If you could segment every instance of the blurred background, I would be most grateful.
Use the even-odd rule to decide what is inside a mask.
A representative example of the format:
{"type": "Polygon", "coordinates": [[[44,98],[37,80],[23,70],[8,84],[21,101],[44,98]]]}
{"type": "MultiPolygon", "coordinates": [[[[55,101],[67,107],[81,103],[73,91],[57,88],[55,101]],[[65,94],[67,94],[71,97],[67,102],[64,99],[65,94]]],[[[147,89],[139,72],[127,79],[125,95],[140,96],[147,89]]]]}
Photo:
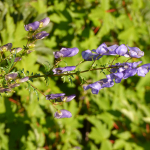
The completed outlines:
{"type": "MultiPolygon", "coordinates": [[[[66,95],[77,94],[76,98],[70,102],[56,108],[69,110],[72,114],[72,118],[58,119],[54,118],[55,110],[49,101],[47,101],[43,95],[33,90],[28,91],[28,85],[25,83],[20,86],[15,88],[16,93],[12,94],[6,94],[0,97],[0,150],[149,150],[150,144],[150,72],[144,77],[135,76],[122,81],[120,84],[116,84],[110,88],[105,88],[100,91],[98,95],[93,95],[90,90],[86,91],[83,90],[81,77],[83,78],[90,83],[95,82],[105,77],[108,72],[96,71],[85,73],[79,78],[75,75],[71,84],[70,78],[65,78],[65,84],[61,78],[55,77],[49,79],[49,84],[46,83],[44,78],[34,79],[33,85],[43,92],[46,95],[52,93],[66,93],[66,95]]],[[[133,59],[129,62],[138,61],[143,61],[143,64],[150,63],[150,1],[146,0],[22,0],[0,0],[0,46],[9,43],[13,43],[13,47],[22,47],[28,42],[26,38],[28,34],[23,25],[49,17],[51,21],[43,30],[51,34],[43,40],[39,40],[36,44],[35,51],[24,57],[16,66],[17,69],[23,69],[32,73],[43,73],[44,69],[43,64],[47,64],[53,66],[54,59],[53,52],[59,50],[63,47],[78,47],[80,51],[77,55],[71,58],[66,58],[61,64],[61,66],[71,65],[75,65],[82,60],[81,52],[88,49],[90,50],[95,49],[104,42],[109,46],[116,44],[125,44],[129,46],[139,47],[146,55],[140,59],[133,59]]],[[[114,57],[104,56],[96,62],[97,66],[105,65],[111,62],[114,57]]],[[[79,67],[79,71],[88,69],[91,62],[87,62],[79,67]]],[[[121,62],[128,60],[125,58],[118,58],[114,63],[121,62]]]]}

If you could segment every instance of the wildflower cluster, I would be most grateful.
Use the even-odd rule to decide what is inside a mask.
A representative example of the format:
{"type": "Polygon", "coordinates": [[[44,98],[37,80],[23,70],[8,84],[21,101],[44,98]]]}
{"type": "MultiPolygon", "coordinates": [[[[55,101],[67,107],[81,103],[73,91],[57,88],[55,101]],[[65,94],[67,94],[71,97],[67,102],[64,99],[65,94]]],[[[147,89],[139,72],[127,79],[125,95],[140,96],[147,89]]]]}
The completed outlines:
{"type": "MultiPolygon", "coordinates": [[[[97,49],[83,51],[82,54],[83,61],[79,63],[75,66],[70,66],[58,67],[58,64],[66,57],[72,57],[79,53],[79,49],[75,47],[73,48],[66,48],[64,47],[59,51],[54,52],[55,61],[54,65],[50,70],[50,71],[42,75],[34,75],[30,76],[25,74],[23,70],[19,71],[16,70],[15,66],[18,61],[21,61],[22,57],[27,55],[34,51],[35,42],[50,35],[45,31],[39,31],[44,27],[48,25],[50,21],[48,17],[41,20],[30,23],[24,26],[25,30],[28,31],[28,40],[26,45],[22,48],[18,47],[16,48],[12,48],[12,43],[9,43],[0,47],[1,61],[0,72],[1,82],[0,89],[0,93],[7,92],[14,92],[13,88],[20,86],[21,83],[25,82],[29,83],[31,79],[41,77],[64,76],[74,75],[78,75],[85,72],[97,70],[102,70],[107,69],[110,73],[105,78],[85,86],[83,86],[84,90],[92,89],[91,90],[93,94],[97,94],[101,89],[111,87],[116,83],[121,83],[122,79],[126,79],[132,76],[136,75],[144,77],[150,69],[150,64],[146,64],[139,66],[143,61],[133,62],[127,62],[132,58],[141,58],[145,53],[136,47],[130,47],[123,44],[119,46],[115,44],[109,47],[103,42],[97,49]],[[115,56],[115,57],[111,64],[107,66],[98,68],[94,68],[92,67],[95,62],[105,55],[111,55],[115,56]],[[88,61],[92,61],[93,63],[89,70],[77,71],[76,68],[81,64],[88,61]],[[121,56],[130,58],[126,62],[122,63],[117,63],[113,65],[114,60],[116,59],[121,56]],[[8,56],[5,52],[9,52],[8,56]]],[[[60,103],[69,102],[77,96],[74,94],[68,96],[67,97],[65,93],[61,93],[45,95],[41,92],[45,96],[46,100],[49,100],[57,111],[54,116],[57,118],[69,118],[72,116],[71,112],[63,109],[59,110],[53,105],[57,102],[60,103]]]]}

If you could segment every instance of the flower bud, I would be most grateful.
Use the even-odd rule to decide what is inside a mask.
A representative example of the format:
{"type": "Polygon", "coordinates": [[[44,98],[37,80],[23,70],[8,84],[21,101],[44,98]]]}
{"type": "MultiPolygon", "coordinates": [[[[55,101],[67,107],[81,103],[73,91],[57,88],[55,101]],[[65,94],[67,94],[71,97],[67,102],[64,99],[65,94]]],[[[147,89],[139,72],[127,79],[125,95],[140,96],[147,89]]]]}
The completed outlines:
{"type": "Polygon", "coordinates": [[[7,44],[2,46],[1,48],[0,46],[0,51],[7,52],[5,51],[11,50],[12,44],[13,43],[7,43],[7,44]]]}
{"type": "Polygon", "coordinates": [[[11,80],[15,79],[18,75],[18,74],[19,73],[16,72],[12,73],[5,75],[5,79],[7,80],[11,80]]]}
{"type": "Polygon", "coordinates": [[[14,54],[19,52],[23,49],[19,47],[18,48],[14,48],[11,50],[11,54],[12,53],[14,54]]]}
{"type": "Polygon", "coordinates": [[[30,49],[35,47],[35,44],[31,43],[29,45],[28,43],[28,48],[30,48],[30,49]]]}
{"type": "Polygon", "coordinates": [[[9,88],[12,88],[20,86],[20,84],[17,83],[9,85],[9,88]]]}

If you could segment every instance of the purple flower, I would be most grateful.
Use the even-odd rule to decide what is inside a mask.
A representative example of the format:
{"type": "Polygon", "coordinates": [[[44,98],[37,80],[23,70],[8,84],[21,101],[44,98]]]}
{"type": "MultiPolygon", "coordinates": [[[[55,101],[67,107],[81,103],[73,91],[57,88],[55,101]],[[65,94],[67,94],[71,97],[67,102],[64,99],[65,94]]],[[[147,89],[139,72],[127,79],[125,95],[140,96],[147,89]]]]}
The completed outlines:
{"type": "Polygon", "coordinates": [[[110,87],[112,87],[114,85],[114,81],[113,83],[112,79],[103,78],[105,79],[101,79],[100,81],[96,81],[101,85],[101,88],[110,87]]]}
{"type": "Polygon", "coordinates": [[[7,43],[7,44],[2,46],[1,48],[0,46],[0,51],[3,51],[4,52],[9,50],[10,52],[12,45],[12,43],[7,43]]]}
{"type": "Polygon", "coordinates": [[[96,53],[98,53],[100,55],[105,55],[103,54],[107,53],[107,45],[104,43],[103,43],[96,49],[96,53]]]}
{"type": "MultiPolygon", "coordinates": [[[[116,83],[120,83],[124,75],[122,72],[116,72],[118,73],[114,73],[107,75],[106,76],[109,82],[113,81],[114,78],[116,83]]],[[[110,85],[109,87],[111,87],[110,85]]],[[[114,84],[114,83],[113,82],[113,84],[114,84]]]]}
{"type": "Polygon", "coordinates": [[[98,94],[98,93],[101,88],[101,84],[97,82],[90,84],[87,86],[83,86],[84,90],[86,90],[91,89],[93,94],[98,94]]]}
{"type": "Polygon", "coordinates": [[[95,50],[89,51],[91,50],[85,50],[87,51],[82,51],[82,56],[84,60],[88,61],[97,60],[101,58],[103,56],[98,55],[100,54],[93,53],[91,52],[95,50]]]}
{"type": "Polygon", "coordinates": [[[71,112],[68,111],[64,109],[60,110],[58,110],[54,115],[54,117],[58,119],[63,118],[68,118],[72,117],[72,116],[71,112]]]}
{"type": "Polygon", "coordinates": [[[39,27],[42,28],[40,27],[44,27],[48,25],[50,21],[50,18],[48,17],[45,18],[39,21],[40,23],[39,27]]]}
{"type": "Polygon", "coordinates": [[[63,102],[69,102],[77,96],[74,94],[73,94],[69,96],[62,96],[61,99],[63,102]]]}
{"type": "Polygon", "coordinates": [[[18,74],[19,73],[16,72],[12,73],[5,75],[5,79],[7,80],[11,80],[15,79],[18,75],[18,74]]]}
{"type": "Polygon", "coordinates": [[[29,80],[29,77],[25,77],[21,79],[17,79],[16,81],[17,83],[21,83],[25,82],[29,80]]]}
{"type": "Polygon", "coordinates": [[[26,31],[33,31],[38,29],[40,24],[40,22],[36,21],[35,22],[27,24],[28,25],[24,25],[26,31]]]}
{"type": "Polygon", "coordinates": [[[149,72],[150,68],[150,63],[146,64],[145,64],[140,67],[147,68],[149,72]]]}
{"type": "Polygon", "coordinates": [[[0,88],[0,93],[6,92],[10,92],[12,90],[8,88],[0,88]]]}
{"type": "Polygon", "coordinates": [[[15,48],[11,49],[11,53],[17,53],[21,51],[23,49],[19,47],[17,48],[15,48]]]}
{"type": "Polygon", "coordinates": [[[124,75],[123,79],[127,79],[129,77],[134,76],[137,72],[137,68],[132,68],[134,69],[128,69],[124,71],[124,75]]]}
{"type": "Polygon", "coordinates": [[[9,88],[12,88],[20,86],[20,84],[17,83],[9,85],[9,88]]]}
{"type": "Polygon", "coordinates": [[[109,47],[107,47],[108,51],[105,55],[116,55],[115,49],[116,50],[119,46],[115,44],[109,47]]]}
{"type": "Polygon", "coordinates": [[[139,58],[143,56],[144,56],[144,52],[142,51],[137,47],[129,47],[128,45],[129,52],[129,56],[135,58],[139,58]]]}
{"type": "Polygon", "coordinates": [[[59,51],[53,52],[55,58],[66,57],[71,57],[75,55],[79,52],[79,49],[75,47],[73,48],[61,48],[61,50],[59,51]]]}
{"type": "Polygon", "coordinates": [[[46,95],[46,100],[55,99],[60,98],[66,94],[64,93],[57,93],[59,94],[54,94],[46,95]]]}
{"type": "Polygon", "coordinates": [[[36,40],[37,39],[42,39],[46,37],[46,36],[50,36],[48,35],[50,34],[45,31],[42,31],[38,33],[35,35],[36,40]]]}
{"type": "Polygon", "coordinates": [[[116,54],[121,55],[119,56],[124,56],[127,52],[127,47],[123,44],[121,45],[115,49],[116,54]]]}
{"type": "Polygon", "coordinates": [[[148,69],[141,66],[142,67],[138,67],[137,70],[137,75],[140,76],[146,77],[144,76],[148,73],[148,69]]]}
{"type": "Polygon", "coordinates": [[[69,66],[65,67],[62,67],[56,68],[52,70],[54,73],[55,74],[60,74],[64,72],[69,71],[75,70],[76,67],[74,66],[69,66]]]}
{"type": "Polygon", "coordinates": [[[15,62],[21,61],[23,59],[20,57],[16,57],[14,61],[15,62]]]}

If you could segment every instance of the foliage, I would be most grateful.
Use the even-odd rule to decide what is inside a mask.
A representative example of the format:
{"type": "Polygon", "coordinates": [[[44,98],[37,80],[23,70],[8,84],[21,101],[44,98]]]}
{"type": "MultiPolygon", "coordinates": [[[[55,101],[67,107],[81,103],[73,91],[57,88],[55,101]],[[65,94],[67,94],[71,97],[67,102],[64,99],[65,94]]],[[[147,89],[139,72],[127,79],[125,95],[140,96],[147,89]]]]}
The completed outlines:
{"type": "MultiPolygon", "coordinates": [[[[149,79],[150,75],[149,73],[144,77],[135,76],[123,81],[119,84],[115,84],[113,87],[101,89],[98,95],[93,95],[89,90],[84,92],[81,83],[86,80],[88,83],[95,82],[105,77],[105,72],[95,71],[70,78],[64,77],[65,84],[59,77],[43,78],[36,78],[32,84],[46,95],[50,93],[65,93],[69,95],[76,92],[76,99],[70,102],[57,107],[60,109],[64,108],[72,113],[72,118],[54,119],[54,109],[49,101],[45,100],[44,96],[38,92],[35,88],[31,88],[30,84],[25,83],[20,86],[15,88],[16,93],[5,93],[0,98],[0,149],[5,150],[11,149],[12,150],[46,150],[54,149],[67,150],[83,149],[94,150],[119,150],[121,149],[130,150],[134,149],[139,150],[148,150],[150,145],[149,141],[150,135],[149,122],[150,124],[150,108],[149,93],[150,88],[149,79]],[[39,101],[38,100],[36,95],[38,95],[39,101]]],[[[73,0],[54,0],[39,0],[35,1],[27,0],[22,1],[16,0],[4,0],[0,2],[0,21],[1,19],[0,29],[1,45],[12,42],[14,47],[20,47],[26,43],[27,32],[24,30],[23,25],[48,17],[52,20],[43,30],[51,34],[45,39],[36,43],[35,51],[29,55],[23,57],[21,61],[16,64],[16,68],[21,74],[32,75],[46,74],[50,68],[54,63],[53,52],[59,50],[63,47],[78,47],[80,51],[76,56],[66,59],[61,62],[65,65],[70,64],[74,65],[82,60],[81,55],[81,51],[96,49],[100,44],[104,42],[108,45],[119,44],[124,44],[138,47],[145,52],[145,56],[139,59],[145,63],[149,63],[149,57],[150,11],[150,2],[145,0],[104,0],[73,0]]],[[[113,57],[104,56],[95,63],[93,67],[97,66],[101,67],[111,62],[113,57]]],[[[79,71],[89,69],[90,62],[81,65],[79,71]]],[[[116,61],[125,61],[126,59],[121,57],[116,61]]],[[[138,61],[137,58],[132,58],[131,62],[138,61]]],[[[13,60],[9,66],[12,66],[13,60]]]]}

